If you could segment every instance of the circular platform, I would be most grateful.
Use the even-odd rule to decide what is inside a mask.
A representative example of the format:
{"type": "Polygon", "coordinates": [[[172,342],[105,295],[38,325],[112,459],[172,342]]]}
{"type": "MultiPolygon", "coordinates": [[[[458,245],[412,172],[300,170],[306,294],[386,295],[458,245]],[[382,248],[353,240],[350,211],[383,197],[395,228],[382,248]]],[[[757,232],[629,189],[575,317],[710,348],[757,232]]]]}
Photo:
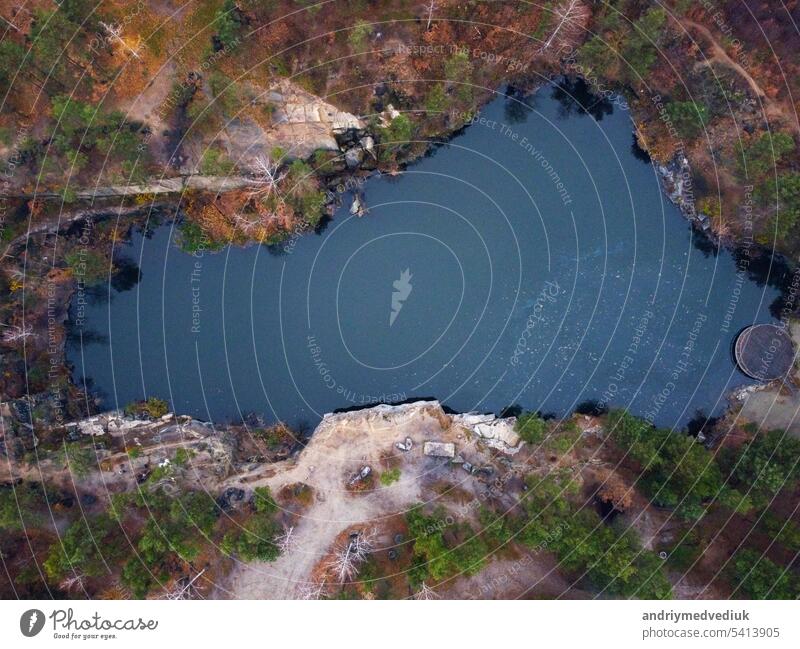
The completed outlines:
{"type": "Polygon", "coordinates": [[[734,349],[735,360],[742,372],[754,379],[765,382],[783,378],[792,367],[795,353],[793,342],[785,328],[772,324],[757,324],[742,330],[736,338],[734,349]]]}

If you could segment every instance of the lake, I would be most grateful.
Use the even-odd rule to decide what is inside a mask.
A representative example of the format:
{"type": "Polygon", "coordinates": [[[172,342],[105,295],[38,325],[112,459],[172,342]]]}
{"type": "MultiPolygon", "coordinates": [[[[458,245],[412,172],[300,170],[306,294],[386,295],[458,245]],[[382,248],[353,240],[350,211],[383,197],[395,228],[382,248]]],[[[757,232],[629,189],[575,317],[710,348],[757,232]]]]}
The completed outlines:
{"type": "Polygon", "coordinates": [[[73,327],[67,351],[78,383],[86,376],[108,410],[151,395],[165,398],[176,412],[214,421],[238,421],[251,412],[300,427],[313,427],[326,411],[433,396],[455,411],[501,411],[510,406],[563,416],[579,407],[624,407],[663,426],[684,426],[700,413],[707,417],[723,411],[730,390],[752,382],[732,362],[731,344],[738,331],[752,323],[773,321],[769,306],[780,296],[773,284],[738,270],[735,256],[697,234],[661,191],[655,168],[634,145],[631,119],[625,108],[589,96],[581,85],[545,88],[523,101],[501,96],[485,107],[471,126],[396,177],[375,176],[360,187],[369,211],[363,218],[349,214],[349,199],[321,231],[290,239],[281,247],[254,246],[190,255],[175,247],[176,227],[171,221],[147,234],[136,233],[120,252],[142,270],[138,282],[115,282],[95,291],[81,327],[73,327]]]}

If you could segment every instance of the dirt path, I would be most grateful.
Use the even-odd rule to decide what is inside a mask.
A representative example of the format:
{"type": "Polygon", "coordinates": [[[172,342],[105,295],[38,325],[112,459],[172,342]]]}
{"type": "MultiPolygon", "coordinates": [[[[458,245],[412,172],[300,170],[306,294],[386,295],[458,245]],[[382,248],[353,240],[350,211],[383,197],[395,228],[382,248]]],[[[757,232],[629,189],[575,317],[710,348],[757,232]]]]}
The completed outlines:
{"type": "Polygon", "coordinates": [[[686,18],[681,18],[680,22],[689,33],[693,30],[701,35],[710,46],[711,50],[710,62],[719,62],[732,69],[743,78],[753,92],[759,99],[763,106],[765,114],[769,117],[777,118],[788,123],[800,135],[800,124],[796,119],[792,119],[790,114],[777,102],[768,96],[759,84],[743,66],[730,57],[711,32],[706,26],[686,18]]]}

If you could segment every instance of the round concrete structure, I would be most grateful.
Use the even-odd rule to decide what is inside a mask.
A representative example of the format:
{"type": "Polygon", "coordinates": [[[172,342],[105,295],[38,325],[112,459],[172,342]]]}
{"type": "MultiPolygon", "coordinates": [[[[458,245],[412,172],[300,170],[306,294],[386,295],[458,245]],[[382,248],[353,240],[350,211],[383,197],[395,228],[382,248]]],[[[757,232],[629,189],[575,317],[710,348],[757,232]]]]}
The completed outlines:
{"type": "Polygon", "coordinates": [[[793,365],[795,349],[791,337],[784,327],[773,324],[757,324],[742,330],[736,338],[734,349],[735,360],[742,372],[754,379],[766,382],[785,377],[793,365]]]}

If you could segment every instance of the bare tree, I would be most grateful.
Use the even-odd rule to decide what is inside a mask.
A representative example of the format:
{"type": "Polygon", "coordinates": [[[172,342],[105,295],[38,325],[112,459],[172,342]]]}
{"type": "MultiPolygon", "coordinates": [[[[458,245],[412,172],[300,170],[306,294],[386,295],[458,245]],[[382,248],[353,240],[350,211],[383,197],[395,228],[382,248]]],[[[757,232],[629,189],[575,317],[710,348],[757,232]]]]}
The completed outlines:
{"type": "Polygon", "coordinates": [[[59,587],[62,591],[69,592],[74,588],[78,588],[82,589],[84,582],[84,576],[76,572],[73,576],[67,577],[60,582],[59,587]]]}
{"type": "Polygon", "coordinates": [[[166,599],[175,600],[190,599],[193,591],[194,591],[194,584],[204,573],[206,569],[204,568],[187,583],[181,587],[181,582],[177,582],[174,588],[166,595],[166,599]]]}
{"type": "Polygon", "coordinates": [[[274,543],[279,548],[281,553],[285,554],[293,550],[297,547],[297,539],[294,533],[294,526],[290,526],[281,534],[275,538],[274,543]]]}
{"type": "Polygon", "coordinates": [[[327,593],[325,580],[324,579],[320,582],[307,584],[302,587],[300,593],[300,599],[305,600],[319,600],[327,593]]]}
{"type": "Polygon", "coordinates": [[[2,336],[2,342],[9,344],[13,344],[32,336],[37,336],[33,331],[32,325],[28,324],[24,324],[22,325],[2,325],[6,328],[2,336]]]}
{"type": "Polygon", "coordinates": [[[13,23],[9,20],[2,16],[0,16],[0,19],[12,28],[19,33],[20,33],[21,30],[13,23]]]}
{"type": "Polygon", "coordinates": [[[430,30],[430,25],[432,20],[432,16],[433,12],[436,7],[436,4],[434,0],[431,0],[428,9],[429,9],[429,13],[426,27],[426,31],[430,30]]]}
{"type": "Polygon", "coordinates": [[[419,600],[426,600],[439,599],[439,595],[430,587],[423,581],[420,588],[414,595],[414,599],[419,600]]]}
{"type": "Polygon", "coordinates": [[[351,579],[357,575],[361,565],[373,550],[373,535],[369,532],[358,532],[351,535],[346,546],[335,554],[329,565],[329,569],[336,574],[341,583],[351,579]]]}
{"type": "Polygon", "coordinates": [[[543,52],[548,49],[561,33],[563,39],[577,26],[581,25],[588,17],[587,10],[580,0],[565,0],[555,9],[554,14],[559,18],[559,22],[550,36],[539,51],[543,52]]]}
{"type": "Polygon", "coordinates": [[[286,172],[280,172],[280,161],[273,161],[267,156],[259,156],[254,160],[255,186],[252,195],[264,198],[268,197],[277,192],[278,185],[286,176],[286,172]]]}
{"type": "Polygon", "coordinates": [[[107,33],[108,34],[107,39],[110,41],[115,41],[122,45],[128,52],[132,54],[135,58],[139,59],[140,57],[137,51],[129,46],[124,40],[121,35],[121,29],[119,26],[111,25],[101,21],[100,24],[107,33]]]}
{"type": "Polygon", "coordinates": [[[236,227],[246,234],[248,234],[262,223],[262,219],[261,215],[251,215],[239,210],[233,218],[236,227]]]}

